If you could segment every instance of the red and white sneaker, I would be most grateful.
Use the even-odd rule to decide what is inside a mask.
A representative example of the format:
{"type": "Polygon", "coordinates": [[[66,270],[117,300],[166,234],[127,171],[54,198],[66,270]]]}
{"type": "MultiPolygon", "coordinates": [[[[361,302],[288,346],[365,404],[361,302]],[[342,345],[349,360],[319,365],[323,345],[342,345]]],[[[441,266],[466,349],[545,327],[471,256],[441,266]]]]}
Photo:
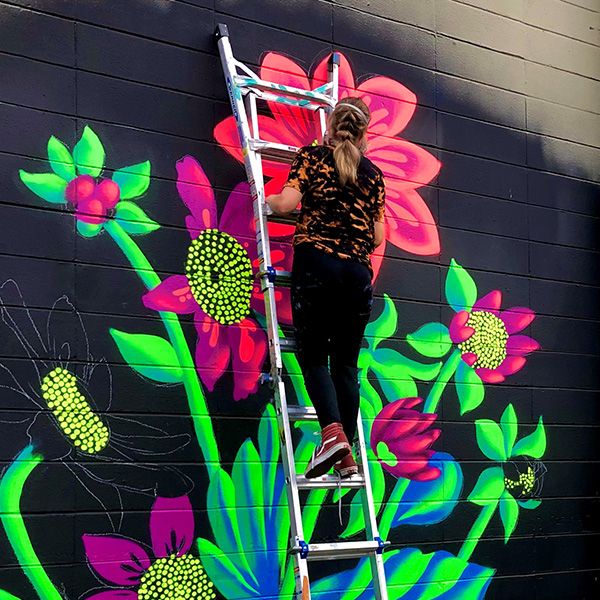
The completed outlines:
{"type": "Polygon", "coordinates": [[[351,452],[351,447],[347,440],[346,436],[340,423],[332,423],[321,430],[321,443],[317,449],[306,469],[304,475],[308,479],[318,477],[328,472],[334,464],[342,459],[351,452]]]}
{"type": "Polygon", "coordinates": [[[351,452],[342,459],[342,460],[334,465],[334,472],[342,478],[347,478],[352,476],[358,474],[358,466],[353,457],[352,452],[351,452]]]}

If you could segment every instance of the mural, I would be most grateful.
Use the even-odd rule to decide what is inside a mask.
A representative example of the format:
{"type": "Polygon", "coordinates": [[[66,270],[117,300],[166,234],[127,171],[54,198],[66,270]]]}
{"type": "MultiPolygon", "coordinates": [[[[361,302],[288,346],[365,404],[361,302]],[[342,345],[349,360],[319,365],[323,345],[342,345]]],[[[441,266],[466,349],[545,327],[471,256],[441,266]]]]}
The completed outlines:
{"type": "MultiPolygon", "coordinates": [[[[190,236],[187,254],[181,254],[180,272],[161,279],[137,240],[161,228],[141,207],[152,178],[150,161],[120,168],[107,177],[104,144],[88,125],[72,151],[54,136],[48,142],[48,173],[19,172],[22,185],[43,201],[61,206],[87,245],[101,236],[114,242],[147,290],[138,301],[163,324],[163,335],[125,331],[112,326],[109,315],[104,329],[125,362],[147,381],[177,387],[187,400],[194,437],[127,419],[114,407],[122,402],[106,359],[94,359],[83,319],[66,296],[56,302],[44,327],[12,279],[1,287],[2,340],[15,341],[31,364],[31,376],[24,382],[9,364],[0,364],[3,403],[15,410],[15,422],[0,427],[25,427],[31,441],[4,471],[0,483],[0,516],[16,560],[33,587],[19,598],[0,590],[0,600],[63,599],[63,582],[51,579],[31,540],[21,508],[32,474],[44,461],[64,464],[109,518],[105,534],[87,533],[75,541],[101,585],[85,593],[84,599],[161,599],[165,600],[291,598],[294,590],[293,569],[286,552],[290,530],[274,407],[265,404],[257,428],[240,446],[231,465],[222,460],[227,436],[217,437],[209,400],[221,378],[232,378],[232,404],[255,396],[267,351],[262,299],[255,275],[257,266],[252,207],[247,183],[235,185],[219,217],[213,187],[197,158],[186,156],[176,163],[176,190],[188,213],[183,224],[190,236]],[[201,451],[205,480],[201,504],[191,506],[192,479],[171,466],[146,461],[193,444],[201,451]],[[120,495],[125,491],[145,496],[144,531],[150,535],[151,549],[134,539],[121,512],[108,509],[103,493],[120,495]],[[184,333],[185,318],[191,320],[196,334],[192,344],[184,333]],[[96,459],[103,465],[102,476],[93,473],[96,459]]],[[[456,555],[440,548],[393,547],[384,556],[390,599],[483,599],[496,570],[470,561],[483,534],[498,512],[507,544],[517,527],[520,509],[531,510],[540,504],[547,436],[541,416],[535,431],[519,437],[518,411],[508,402],[499,422],[478,418],[468,432],[481,451],[481,471],[473,488],[466,490],[461,456],[435,449],[444,438],[442,404],[458,400],[461,416],[485,405],[487,387],[499,384],[526,365],[526,357],[540,348],[538,342],[523,333],[536,316],[528,306],[503,309],[500,290],[479,292],[474,277],[453,259],[445,274],[445,300],[454,313],[449,322],[426,322],[403,340],[397,336],[400,316],[396,304],[384,290],[375,319],[368,325],[359,363],[361,402],[373,489],[382,538],[402,543],[405,528],[435,525],[474,505],[480,510],[456,555]]],[[[347,59],[341,56],[341,96],[360,95],[372,111],[368,155],[386,174],[388,243],[413,255],[436,255],[441,251],[437,226],[418,189],[431,182],[442,165],[430,152],[398,136],[414,116],[417,96],[399,82],[379,75],[357,82],[347,59]]],[[[306,538],[321,535],[330,509],[343,500],[346,512],[342,538],[358,536],[365,530],[358,491],[312,490],[306,500],[303,515],[306,538]]],[[[298,107],[272,105],[260,124],[266,139],[298,146],[319,140],[312,115],[298,107]]],[[[340,573],[316,575],[311,586],[315,599],[366,600],[374,598],[368,561],[362,559],[340,573]]],[[[262,78],[308,89],[325,81],[327,57],[309,75],[290,58],[271,52],[261,61],[262,78]]],[[[273,225],[273,258],[277,269],[291,269],[291,229],[273,225]]],[[[316,445],[315,424],[297,424],[296,463],[305,464],[316,445]]],[[[228,117],[214,128],[215,140],[240,162],[234,119],[228,117]]],[[[285,355],[285,367],[300,405],[309,402],[294,355],[285,355]]],[[[267,192],[279,191],[285,180],[287,167],[266,161],[267,192]]],[[[289,291],[281,290],[277,305],[282,324],[290,324],[289,291]]],[[[376,278],[386,258],[383,247],[375,259],[376,278]]]]}

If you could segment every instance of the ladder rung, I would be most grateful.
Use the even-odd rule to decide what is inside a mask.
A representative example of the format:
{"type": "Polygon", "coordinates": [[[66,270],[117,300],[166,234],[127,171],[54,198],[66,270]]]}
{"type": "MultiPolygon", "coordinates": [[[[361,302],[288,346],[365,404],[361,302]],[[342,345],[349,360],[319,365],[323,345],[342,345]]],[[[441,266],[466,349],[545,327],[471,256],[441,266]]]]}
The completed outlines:
{"type": "Polygon", "coordinates": [[[350,477],[341,479],[334,475],[327,475],[317,478],[307,479],[302,475],[297,475],[296,480],[299,489],[339,489],[337,488],[347,489],[364,488],[364,479],[362,475],[354,475],[350,477]]]}
{"type": "Polygon", "coordinates": [[[261,154],[264,158],[283,163],[290,164],[293,160],[298,150],[298,147],[257,139],[250,139],[248,143],[250,150],[261,154]]]}
{"type": "Polygon", "coordinates": [[[280,347],[282,352],[296,352],[297,348],[296,340],[291,338],[280,338],[279,343],[280,341],[280,347]]]}
{"type": "Polygon", "coordinates": [[[309,406],[289,405],[287,407],[288,417],[290,421],[317,421],[318,419],[316,412],[313,406],[309,406]]]}
{"type": "Polygon", "coordinates": [[[281,287],[290,287],[291,283],[291,272],[289,271],[278,270],[273,268],[272,266],[268,266],[266,270],[258,272],[257,277],[264,278],[276,286],[281,287]]]}
{"type": "MultiPolygon", "coordinates": [[[[381,550],[381,546],[379,542],[375,541],[362,541],[360,542],[338,542],[328,543],[308,544],[308,553],[307,560],[329,560],[348,559],[372,555],[381,550]]],[[[291,552],[300,552],[299,548],[293,547],[291,552]]]]}
{"type": "Polygon", "coordinates": [[[302,89],[266,81],[249,77],[237,76],[235,79],[236,84],[240,87],[265,91],[281,97],[281,101],[285,103],[288,97],[294,98],[300,100],[303,108],[312,109],[316,109],[325,106],[333,107],[336,103],[335,99],[331,96],[321,92],[302,89]]]}

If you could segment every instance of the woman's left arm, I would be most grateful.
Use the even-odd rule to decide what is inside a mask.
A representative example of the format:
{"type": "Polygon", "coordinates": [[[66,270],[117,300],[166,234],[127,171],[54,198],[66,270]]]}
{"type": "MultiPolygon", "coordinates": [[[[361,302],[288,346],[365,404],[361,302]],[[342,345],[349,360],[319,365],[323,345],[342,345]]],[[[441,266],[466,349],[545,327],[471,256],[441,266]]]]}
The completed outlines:
{"type": "Polygon", "coordinates": [[[279,194],[273,194],[267,197],[265,201],[270,206],[274,213],[282,215],[290,214],[298,205],[302,198],[302,193],[295,188],[286,186],[282,190],[279,194]]]}

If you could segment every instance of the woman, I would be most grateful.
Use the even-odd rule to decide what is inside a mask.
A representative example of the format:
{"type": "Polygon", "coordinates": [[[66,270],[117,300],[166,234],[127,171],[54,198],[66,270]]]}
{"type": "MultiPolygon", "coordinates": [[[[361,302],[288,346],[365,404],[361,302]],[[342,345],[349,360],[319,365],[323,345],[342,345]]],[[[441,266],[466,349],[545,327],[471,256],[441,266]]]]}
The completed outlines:
{"type": "Polygon", "coordinates": [[[357,362],[360,348],[372,305],[372,271],[370,255],[383,240],[385,191],[382,172],[364,155],[370,111],[360,98],[343,98],[330,115],[324,145],[301,147],[294,160],[282,193],[270,196],[265,200],[277,214],[289,214],[302,202],[293,241],[294,249],[291,297],[293,318],[300,364],[309,396],[316,410],[321,427],[321,443],[305,471],[307,479],[326,474],[332,466],[340,476],[347,477],[359,472],[348,441],[353,441],[356,431],[359,397],[357,362]]]}

